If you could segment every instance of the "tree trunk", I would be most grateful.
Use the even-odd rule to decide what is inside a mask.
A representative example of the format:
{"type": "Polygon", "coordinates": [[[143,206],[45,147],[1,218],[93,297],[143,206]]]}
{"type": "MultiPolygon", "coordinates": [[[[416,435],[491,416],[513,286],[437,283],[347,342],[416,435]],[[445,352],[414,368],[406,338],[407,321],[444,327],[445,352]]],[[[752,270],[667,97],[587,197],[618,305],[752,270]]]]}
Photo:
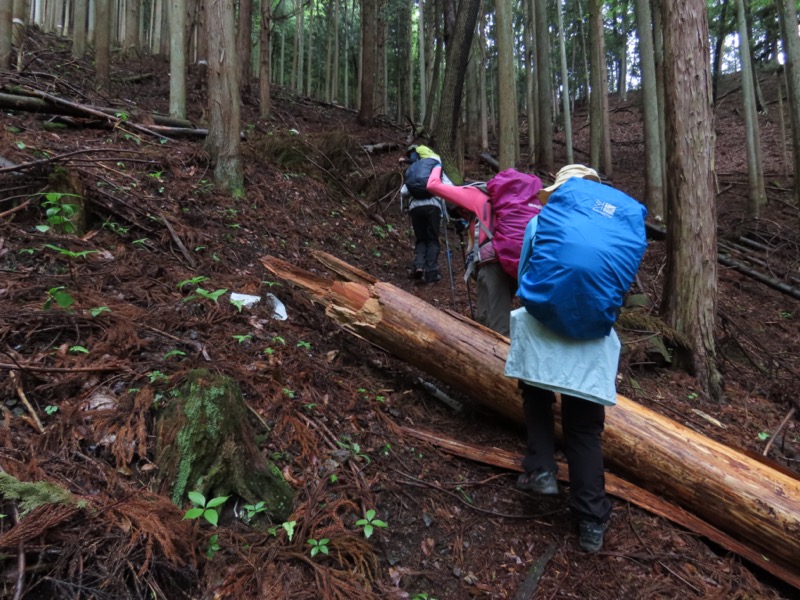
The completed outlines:
{"type": "Polygon", "coordinates": [[[559,40],[559,49],[561,69],[562,89],[561,93],[562,97],[563,117],[567,164],[574,164],[574,154],[572,144],[572,133],[570,103],[569,73],[567,65],[566,44],[564,30],[563,15],[559,1],[557,8],[557,20],[559,40]]]}
{"type": "Polygon", "coordinates": [[[271,2],[268,0],[262,0],[261,7],[260,55],[259,60],[259,115],[261,119],[268,119],[271,114],[271,63],[270,59],[271,39],[271,2]]]}
{"type": "Polygon", "coordinates": [[[800,70],[800,37],[798,33],[798,21],[795,3],[791,0],[776,0],[780,20],[786,64],[785,69],[787,84],[788,104],[792,127],[792,143],[794,163],[794,189],[796,205],[800,205],[800,70]]]}
{"type": "Polygon", "coordinates": [[[736,0],[737,21],[739,32],[739,51],[741,66],[743,105],[744,109],[748,174],[749,206],[750,218],[755,219],[760,218],[761,209],[767,202],[764,180],[759,124],[756,107],[756,98],[747,25],[745,18],[744,0],[736,0]]]}
{"type": "MultiPolygon", "coordinates": [[[[141,0],[127,0],[125,7],[125,26],[124,39],[122,47],[122,52],[124,56],[138,56],[140,52],[141,0]]],[[[78,5],[76,0],[76,11],[78,5]]]]}
{"type": "Polygon", "coordinates": [[[420,124],[424,122],[427,104],[426,105],[427,84],[428,80],[426,77],[426,49],[425,26],[427,22],[424,18],[424,12],[425,0],[419,0],[418,12],[417,41],[419,52],[419,87],[420,91],[419,100],[419,112],[418,116],[420,124]]]}
{"type": "Polygon", "coordinates": [[[208,109],[209,133],[206,144],[214,169],[214,179],[217,186],[223,191],[236,197],[243,195],[243,174],[240,155],[240,109],[238,75],[235,47],[234,9],[232,0],[206,0],[208,33],[208,109]]]}
{"type": "Polygon", "coordinates": [[[97,90],[102,93],[108,93],[110,90],[110,71],[111,51],[110,47],[111,39],[111,19],[110,0],[95,0],[95,81],[97,90]]]}
{"type": "Polygon", "coordinates": [[[714,136],[706,10],[704,0],[688,0],[678,3],[667,2],[663,4],[664,15],[665,76],[668,162],[667,177],[671,183],[667,193],[667,260],[661,313],[666,322],[691,340],[692,356],[684,356],[676,352],[676,362],[695,375],[704,391],[713,401],[722,399],[721,377],[717,369],[714,333],[717,300],[716,243],[716,208],[713,178],[713,164],[714,136]]]}
{"type": "Polygon", "coordinates": [[[249,84],[252,66],[252,39],[253,17],[253,0],[239,0],[238,4],[236,50],[238,57],[240,94],[247,94],[249,90],[249,84]]]}
{"type": "Polygon", "coordinates": [[[435,137],[443,162],[444,168],[455,184],[461,183],[461,175],[457,167],[459,161],[456,155],[458,126],[461,115],[461,106],[464,82],[469,59],[469,53],[481,0],[462,0],[458,6],[454,25],[447,42],[446,64],[435,137]]]}
{"type": "MultiPolygon", "coordinates": [[[[800,478],[723,445],[619,395],[617,406],[607,410],[603,443],[606,463],[619,475],[686,508],[723,531],[757,549],[766,558],[765,565],[781,566],[796,576],[800,562],[800,478]]],[[[524,422],[517,382],[503,375],[509,340],[457,314],[442,312],[416,297],[388,283],[381,282],[329,255],[315,254],[328,268],[349,282],[333,282],[270,256],[260,261],[272,273],[303,288],[345,330],[380,347],[518,423],[524,422]]]]}
{"type": "Polygon", "coordinates": [[[376,73],[376,57],[373,50],[376,46],[376,33],[377,23],[376,6],[377,0],[361,0],[361,49],[360,90],[360,106],[358,116],[358,121],[361,125],[370,126],[374,119],[374,80],[376,73]]]}
{"type": "Polygon", "coordinates": [[[169,112],[170,116],[182,119],[186,117],[186,19],[187,12],[186,0],[170,0],[169,4],[170,58],[170,74],[169,79],[170,83],[169,112]]]}
{"type": "Polygon", "coordinates": [[[549,29],[550,25],[547,15],[547,0],[534,0],[536,31],[536,55],[538,95],[537,164],[548,171],[552,171],[554,167],[553,146],[553,102],[552,73],[550,63],[550,48],[549,29]]]}
{"type": "Polygon", "coordinates": [[[591,51],[591,126],[590,137],[591,141],[590,160],[591,166],[609,176],[610,151],[606,152],[606,145],[610,146],[610,140],[608,128],[607,78],[602,7],[602,0],[589,0],[590,41],[591,51]]]}
{"type": "Polygon", "coordinates": [[[7,71],[11,69],[13,23],[12,22],[13,0],[0,0],[0,71],[7,71]]]}
{"type": "Polygon", "coordinates": [[[279,522],[288,518],[292,511],[293,493],[278,468],[264,457],[254,441],[255,435],[249,424],[249,413],[238,384],[228,377],[205,370],[195,370],[188,373],[186,383],[171,399],[158,421],[156,429],[157,441],[156,456],[163,493],[168,493],[179,507],[185,500],[188,492],[199,491],[208,498],[234,494],[253,504],[263,501],[270,515],[279,522]]]}
{"type": "Polygon", "coordinates": [[[635,6],[639,44],[640,67],[642,80],[641,93],[645,147],[646,174],[645,201],[650,217],[659,223],[663,222],[664,214],[664,197],[661,146],[659,138],[659,118],[652,21],[649,0],[635,0],[635,6]]]}
{"type": "Polygon", "coordinates": [[[515,167],[518,154],[518,126],[516,84],[514,56],[513,14],[511,0],[495,0],[497,56],[498,117],[499,123],[498,148],[498,158],[501,170],[515,167]]]}
{"type": "Polygon", "coordinates": [[[727,11],[729,3],[728,0],[722,0],[720,11],[720,15],[717,19],[715,37],[716,36],[712,77],[712,103],[717,104],[719,80],[722,72],[722,61],[724,49],[725,39],[728,33],[727,22],[727,11]]]}

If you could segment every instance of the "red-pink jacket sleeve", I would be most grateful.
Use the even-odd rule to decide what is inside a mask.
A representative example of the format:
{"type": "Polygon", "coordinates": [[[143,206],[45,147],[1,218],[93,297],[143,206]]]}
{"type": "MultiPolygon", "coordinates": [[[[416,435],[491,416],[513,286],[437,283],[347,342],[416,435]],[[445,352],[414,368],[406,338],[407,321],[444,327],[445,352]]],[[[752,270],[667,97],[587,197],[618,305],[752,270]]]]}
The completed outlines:
{"type": "MultiPolygon", "coordinates": [[[[489,231],[493,231],[493,222],[489,197],[478,188],[469,186],[463,187],[445,183],[441,179],[442,166],[437,166],[432,171],[427,183],[427,190],[433,195],[452,203],[473,213],[489,231]]],[[[480,238],[481,244],[485,236],[485,232],[481,229],[480,238]]]]}

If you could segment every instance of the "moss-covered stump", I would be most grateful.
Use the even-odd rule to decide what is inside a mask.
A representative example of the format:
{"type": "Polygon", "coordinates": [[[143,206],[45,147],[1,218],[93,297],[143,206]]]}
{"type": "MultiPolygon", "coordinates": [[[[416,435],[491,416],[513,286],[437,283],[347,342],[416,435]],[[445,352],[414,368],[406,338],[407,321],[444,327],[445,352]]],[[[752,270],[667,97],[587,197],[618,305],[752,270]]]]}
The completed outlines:
{"type": "Polygon", "coordinates": [[[253,504],[264,501],[270,516],[279,521],[286,520],[292,511],[293,492],[277,467],[266,459],[254,443],[253,431],[249,423],[247,408],[238,384],[229,377],[204,370],[195,370],[188,374],[187,381],[166,407],[157,424],[157,441],[156,460],[160,469],[162,493],[170,493],[174,502],[180,506],[189,491],[201,491],[207,498],[235,494],[253,504]]]}

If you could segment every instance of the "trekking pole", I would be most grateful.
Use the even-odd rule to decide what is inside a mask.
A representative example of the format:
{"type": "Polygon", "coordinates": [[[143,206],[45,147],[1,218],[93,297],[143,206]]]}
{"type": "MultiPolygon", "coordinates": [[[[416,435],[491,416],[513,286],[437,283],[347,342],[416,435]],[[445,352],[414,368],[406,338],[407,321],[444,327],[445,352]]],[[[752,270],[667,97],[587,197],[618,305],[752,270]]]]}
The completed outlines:
{"type": "MultiPolygon", "coordinates": [[[[474,308],[471,296],[471,287],[469,277],[466,280],[467,293],[468,303],[470,311],[470,316],[472,320],[475,320],[475,315],[474,308]]],[[[466,265],[466,261],[465,244],[463,232],[459,232],[459,237],[463,263],[466,265]]]]}
{"type": "Polygon", "coordinates": [[[452,296],[453,305],[453,309],[457,311],[456,293],[455,290],[454,276],[451,253],[450,249],[448,231],[449,216],[446,211],[446,207],[443,202],[442,205],[443,213],[445,221],[445,232],[446,252],[452,296]]]}

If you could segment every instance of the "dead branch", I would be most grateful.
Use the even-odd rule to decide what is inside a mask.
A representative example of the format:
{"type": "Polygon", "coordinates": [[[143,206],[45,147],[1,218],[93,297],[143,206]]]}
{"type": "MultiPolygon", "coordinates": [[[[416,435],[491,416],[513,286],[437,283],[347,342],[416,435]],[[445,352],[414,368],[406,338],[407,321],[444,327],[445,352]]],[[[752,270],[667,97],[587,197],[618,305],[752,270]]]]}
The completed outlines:
{"type": "MultiPolygon", "coordinates": [[[[108,149],[89,148],[74,151],[37,160],[0,168],[0,174],[10,172],[23,170],[37,167],[52,162],[60,162],[72,156],[96,152],[108,152],[108,149]]],[[[139,150],[121,149],[114,149],[113,152],[117,152],[141,154],[139,150]]],[[[118,160],[115,158],[109,160],[118,160]]]]}
{"type": "Polygon", "coordinates": [[[796,412],[796,407],[792,407],[776,429],[773,433],[762,454],[766,457],[769,451],[769,450],[780,432],[790,419],[796,412]]]}
{"type": "Polygon", "coordinates": [[[44,433],[44,428],[36,412],[30,403],[22,387],[21,382],[16,370],[13,370],[9,373],[13,382],[18,396],[30,414],[40,433],[44,433]]]}
{"type": "Polygon", "coordinates": [[[175,231],[172,225],[166,217],[165,215],[161,214],[160,217],[167,228],[172,238],[189,264],[194,270],[196,267],[196,263],[175,231]]]}

